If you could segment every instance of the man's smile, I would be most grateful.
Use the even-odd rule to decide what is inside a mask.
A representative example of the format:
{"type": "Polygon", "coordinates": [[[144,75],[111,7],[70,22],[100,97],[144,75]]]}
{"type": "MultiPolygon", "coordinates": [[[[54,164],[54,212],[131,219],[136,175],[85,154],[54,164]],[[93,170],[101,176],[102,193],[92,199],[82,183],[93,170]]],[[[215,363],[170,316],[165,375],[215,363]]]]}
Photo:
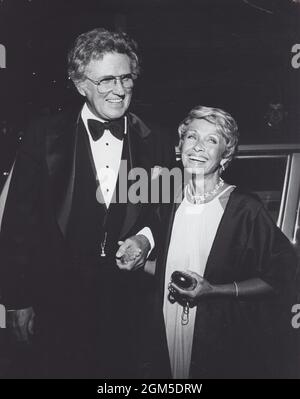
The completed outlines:
{"type": "Polygon", "coordinates": [[[124,99],[120,98],[116,98],[118,99],[107,99],[106,101],[110,102],[111,103],[118,103],[123,102],[124,99]]]}

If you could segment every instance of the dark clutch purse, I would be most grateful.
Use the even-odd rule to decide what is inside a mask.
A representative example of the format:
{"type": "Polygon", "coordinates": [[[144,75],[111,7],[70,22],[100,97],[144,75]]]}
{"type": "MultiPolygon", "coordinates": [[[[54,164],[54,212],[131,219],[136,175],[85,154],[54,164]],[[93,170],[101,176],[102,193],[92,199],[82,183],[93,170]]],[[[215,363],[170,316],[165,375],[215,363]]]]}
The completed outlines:
{"type": "Polygon", "coordinates": [[[175,283],[178,287],[184,290],[190,291],[194,289],[195,288],[197,284],[197,280],[189,275],[189,274],[179,271],[176,271],[172,273],[171,278],[171,282],[175,283]]]}

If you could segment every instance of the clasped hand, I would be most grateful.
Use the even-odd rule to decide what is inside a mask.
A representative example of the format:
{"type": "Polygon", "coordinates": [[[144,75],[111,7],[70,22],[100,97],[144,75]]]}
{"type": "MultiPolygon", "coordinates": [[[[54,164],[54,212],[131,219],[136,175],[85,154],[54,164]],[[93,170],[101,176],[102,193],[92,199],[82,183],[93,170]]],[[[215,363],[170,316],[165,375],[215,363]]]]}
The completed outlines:
{"type": "Polygon", "coordinates": [[[147,238],[143,235],[136,235],[128,238],[124,241],[119,241],[118,244],[120,246],[116,254],[116,263],[118,267],[122,270],[129,270],[127,271],[135,270],[141,267],[145,264],[150,248],[150,244],[147,238]]]}

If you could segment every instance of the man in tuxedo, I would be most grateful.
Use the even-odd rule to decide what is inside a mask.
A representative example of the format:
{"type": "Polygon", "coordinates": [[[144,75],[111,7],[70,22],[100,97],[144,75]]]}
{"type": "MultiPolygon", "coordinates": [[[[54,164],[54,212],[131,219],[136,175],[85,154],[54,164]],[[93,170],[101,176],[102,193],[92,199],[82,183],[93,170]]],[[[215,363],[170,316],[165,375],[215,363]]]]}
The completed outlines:
{"type": "Polygon", "coordinates": [[[53,117],[48,116],[33,123],[28,130],[15,164],[2,225],[1,249],[3,262],[0,279],[3,287],[3,301],[9,310],[10,323],[19,339],[31,343],[33,353],[30,366],[36,366],[32,376],[71,378],[131,378],[142,377],[143,362],[140,344],[143,339],[140,335],[145,294],[152,286],[143,270],[146,259],[155,246],[153,207],[149,204],[114,201],[121,182],[119,171],[121,162],[127,162],[128,170],[137,167],[145,169],[150,177],[151,168],[158,165],[170,166],[173,156],[172,146],[154,133],[135,115],[128,111],[135,81],[139,73],[139,65],[136,43],[124,33],[111,32],[100,28],[79,35],[68,55],[68,75],[86,101],[80,110],[63,112],[53,117]],[[158,153],[170,154],[164,159],[159,159],[158,153]],[[166,145],[166,151],[160,151],[166,145]]]}

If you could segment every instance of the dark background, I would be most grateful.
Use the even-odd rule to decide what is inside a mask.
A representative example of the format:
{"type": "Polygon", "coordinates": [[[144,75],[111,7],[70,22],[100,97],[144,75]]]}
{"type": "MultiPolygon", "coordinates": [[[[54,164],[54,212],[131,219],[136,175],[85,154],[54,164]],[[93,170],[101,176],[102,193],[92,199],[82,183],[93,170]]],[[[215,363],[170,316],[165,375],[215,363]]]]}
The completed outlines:
{"type": "MultiPolygon", "coordinates": [[[[221,107],[233,114],[240,126],[241,143],[299,142],[300,102],[299,86],[300,69],[294,69],[291,64],[293,44],[300,43],[299,21],[300,5],[298,0],[256,0],[250,1],[236,0],[85,0],[0,0],[0,43],[5,45],[7,53],[6,69],[0,69],[0,125],[15,138],[22,134],[29,119],[36,115],[60,111],[69,104],[81,101],[67,78],[66,54],[71,43],[79,33],[101,26],[111,29],[124,29],[139,43],[142,65],[142,74],[136,87],[132,110],[147,121],[150,125],[172,134],[175,142],[177,138],[177,126],[192,106],[198,104],[221,107]],[[270,115],[274,118],[279,117],[279,123],[268,126],[270,115]],[[280,104],[278,113],[271,104],[280,104]]],[[[14,141],[10,146],[12,153],[15,147],[14,141]]]]}

